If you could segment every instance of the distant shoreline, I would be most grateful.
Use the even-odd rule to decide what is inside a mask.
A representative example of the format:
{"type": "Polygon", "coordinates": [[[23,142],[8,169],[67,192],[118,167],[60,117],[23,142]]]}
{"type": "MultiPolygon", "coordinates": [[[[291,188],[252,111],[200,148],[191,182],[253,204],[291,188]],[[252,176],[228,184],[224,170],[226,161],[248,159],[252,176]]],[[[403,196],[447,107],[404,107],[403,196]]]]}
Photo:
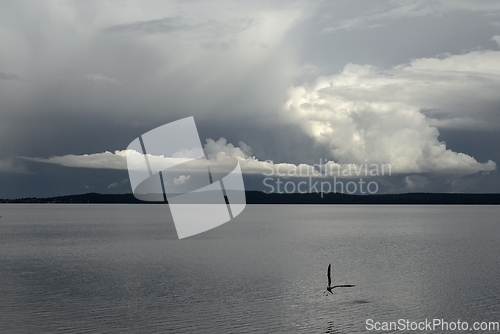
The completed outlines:
{"type": "MultiPolygon", "coordinates": [[[[301,194],[297,193],[289,194],[282,194],[276,193],[268,194],[258,191],[246,191],[246,200],[247,204],[366,204],[381,205],[385,204],[418,205],[500,205],[500,194],[477,194],[455,193],[414,193],[392,194],[360,195],[353,195],[334,193],[321,195],[317,193],[311,193],[301,194]]],[[[40,198],[0,199],[0,203],[24,203],[28,204],[39,203],[81,204],[167,204],[165,203],[139,201],[131,194],[108,194],[89,193],[85,194],[40,198]]]]}

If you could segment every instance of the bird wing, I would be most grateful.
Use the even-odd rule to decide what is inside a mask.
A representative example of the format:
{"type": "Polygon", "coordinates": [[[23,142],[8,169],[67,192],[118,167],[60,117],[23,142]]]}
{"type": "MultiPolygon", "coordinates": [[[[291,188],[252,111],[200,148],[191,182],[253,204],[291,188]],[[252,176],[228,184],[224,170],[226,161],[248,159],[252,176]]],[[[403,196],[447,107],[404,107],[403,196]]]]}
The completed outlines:
{"type": "Polygon", "coordinates": [[[334,288],[343,287],[353,287],[356,285],[335,285],[337,286],[333,286],[332,289],[334,288]]]}
{"type": "Polygon", "coordinates": [[[327,272],[328,282],[328,286],[331,286],[331,264],[329,264],[327,272]]]}

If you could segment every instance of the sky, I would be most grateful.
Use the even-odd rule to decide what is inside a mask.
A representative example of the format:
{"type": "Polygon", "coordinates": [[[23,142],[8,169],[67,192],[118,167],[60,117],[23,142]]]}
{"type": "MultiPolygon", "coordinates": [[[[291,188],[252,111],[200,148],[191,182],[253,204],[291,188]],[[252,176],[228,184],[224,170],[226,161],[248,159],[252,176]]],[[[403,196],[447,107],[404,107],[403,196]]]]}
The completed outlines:
{"type": "MultiPolygon", "coordinates": [[[[193,115],[207,159],[222,161],[227,158],[238,158],[248,190],[276,191],[277,180],[291,183],[287,191],[298,190],[294,185],[311,178],[305,171],[328,166],[336,172],[313,176],[312,181],[365,182],[375,182],[379,193],[430,192],[458,192],[481,193],[500,192],[500,178],[498,174],[500,122],[500,2],[494,0],[336,1],[70,1],[0,2],[0,198],[43,197],[93,192],[106,193],[131,193],[125,150],[134,139],[161,125],[193,115]],[[390,166],[390,172],[380,173],[380,166],[390,166]],[[371,170],[360,176],[354,171],[371,170]]],[[[189,182],[189,175],[183,175],[183,182],[189,182]]]]}

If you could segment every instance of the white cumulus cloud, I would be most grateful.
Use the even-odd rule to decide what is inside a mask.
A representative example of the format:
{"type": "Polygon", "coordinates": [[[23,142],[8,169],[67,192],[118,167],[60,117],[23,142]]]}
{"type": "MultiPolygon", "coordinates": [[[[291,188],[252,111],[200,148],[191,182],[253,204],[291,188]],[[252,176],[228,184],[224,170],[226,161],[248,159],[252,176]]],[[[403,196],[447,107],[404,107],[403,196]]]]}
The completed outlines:
{"type": "Polygon", "coordinates": [[[328,146],[332,160],[342,164],[361,164],[367,161],[378,164],[391,164],[393,173],[414,173],[433,172],[455,174],[468,174],[496,169],[494,161],[479,162],[469,155],[447,149],[446,144],[438,140],[439,132],[437,126],[473,129],[481,129],[492,127],[483,118],[493,111],[479,108],[480,102],[488,102],[492,105],[500,103],[500,51],[475,51],[461,55],[449,55],[443,58],[423,58],[385,70],[367,65],[347,64],[340,73],[329,77],[319,77],[315,83],[292,87],[289,91],[289,97],[282,112],[283,119],[296,124],[318,144],[328,146]],[[422,110],[437,110],[441,119],[427,118],[422,110]]]}
{"type": "Polygon", "coordinates": [[[187,183],[190,179],[190,175],[181,175],[179,176],[174,178],[173,181],[174,185],[181,185],[187,183]]]}
{"type": "Polygon", "coordinates": [[[106,151],[101,153],[77,155],[73,155],[55,156],[47,158],[18,157],[30,161],[54,164],[69,167],[92,168],[115,169],[122,170],[127,169],[125,157],[126,155],[126,150],[113,152],[106,151]]]}
{"type": "Polygon", "coordinates": [[[226,155],[242,158],[246,158],[251,156],[252,152],[251,148],[243,142],[239,141],[239,147],[227,142],[226,138],[220,138],[219,140],[215,141],[209,138],[206,141],[204,148],[205,153],[209,159],[216,159],[221,156],[226,155]]]}
{"type": "MultiPolygon", "coordinates": [[[[224,137],[217,140],[207,139],[204,150],[212,171],[234,169],[234,159],[238,160],[243,173],[285,177],[324,177],[329,176],[348,177],[359,176],[368,177],[392,174],[391,166],[376,165],[368,163],[354,164],[340,164],[333,161],[320,160],[314,164],[275,163],[271,161],[262,161],[252,155],[251,147],[241,141],[237,147],[227,141],[224,137]]],[[[144,156],[135,150],[118,150],[114,152],[106,152],[90,154],[56,156],[45,158],[19,157],[26,160],[43,163],[55,164],[68,167],[128,170],[142,170],[146,168],[144,156]]],[[[148,161],[154,165],[175,170],[179,164],[181,169],[187,167],[183,163],[190,161],[189,170],[180,170],[188,172],[198,172],[206,169],[206,162],[199,160],[193,160],[184,158],[160,156],[147,154],[148,161]]],[[[182,175],[173,183],[178,185],[186,182],[190,179],[189,175],[182,175]]]]}

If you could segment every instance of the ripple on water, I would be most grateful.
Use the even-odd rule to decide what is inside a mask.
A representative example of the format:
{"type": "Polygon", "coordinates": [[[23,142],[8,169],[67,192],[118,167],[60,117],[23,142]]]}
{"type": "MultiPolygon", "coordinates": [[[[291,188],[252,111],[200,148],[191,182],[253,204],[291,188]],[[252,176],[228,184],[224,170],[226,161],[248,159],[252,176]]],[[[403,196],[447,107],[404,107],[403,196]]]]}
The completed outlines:
{"type": "Polygon", "coordinates": [[[434,207],[250,206],[232,222],[198,236],[182,241],[176,240],[172,222],[167,221],[165,207],[146,205],[122,206],[104,205],[83,205],[17,206],[3,205],[0,230],[0,333],[81,333],[85,332],[170,333],[349,333],[366,332],[364,326],[367,318],[392,321],[402,318],[420,320],[427,318],[486,320],[500,314],[499,266],[495,262],[500,256],[495,237],[500,230],[497,220],[499,209],[490,207],[434,207]],[[337,291],[327,298],[322,294],[326,281],[326,266],[332,263],[334,281],[357,284],[353,289],[337,291]],[[481,216],[481,223],[470,228],[470,221],[476,221],[481,216]]]}

